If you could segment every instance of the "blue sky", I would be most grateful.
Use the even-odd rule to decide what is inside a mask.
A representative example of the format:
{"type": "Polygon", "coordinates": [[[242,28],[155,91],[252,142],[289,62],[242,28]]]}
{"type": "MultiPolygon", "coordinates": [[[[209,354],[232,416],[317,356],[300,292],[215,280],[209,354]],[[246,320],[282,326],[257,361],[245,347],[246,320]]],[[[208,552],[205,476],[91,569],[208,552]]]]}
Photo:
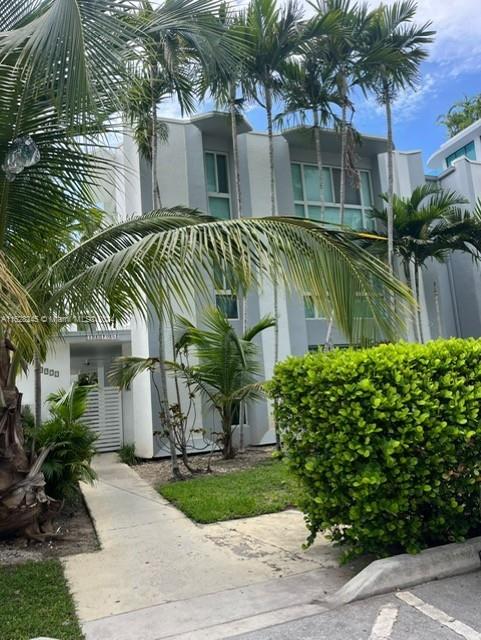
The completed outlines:
{"type": "MultiPolygon", "coordinates": [[[[432,27],[437,33],[435,42],[430,48],[430,58],[422,67],[422,80],[418,89],[399,96],[394,109],[395,142],[398,149],[407,150],[423,149],[425,162],[447,137],[444,127],[437,123],[438,116],[445,113],[453,103],[460,100],[466,95],[470,96],[481,92],[481,0],[418,0],[418,16],[416,21],[420,23],[432,21],[432,27]]],[[[385,123],[382,109],[373,99],[358,98],[356,108],[355,125],[361,132],[380,135],[385,134],[385,123]]],[[[247,116],[254,129],[265,130],[265,116],[260,108],[250,108],[247,116]]],[[[165,105],[164,115],[176,115],[174,105],[165,105]]],[[[375,6],[379,4],[378,0],[369,0],[370,5],[375,6]]]]}

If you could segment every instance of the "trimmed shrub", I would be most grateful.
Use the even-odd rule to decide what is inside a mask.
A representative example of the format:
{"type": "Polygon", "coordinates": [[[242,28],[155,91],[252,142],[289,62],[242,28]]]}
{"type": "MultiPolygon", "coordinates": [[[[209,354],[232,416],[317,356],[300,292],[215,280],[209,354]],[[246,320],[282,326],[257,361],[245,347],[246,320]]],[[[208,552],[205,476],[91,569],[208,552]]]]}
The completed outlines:
{"type": "Polygon", "coordinates": [[[335,351],[290,358],[276,367],[274,380],[270,384],[271,395],[278,399],[277,414],[290,467],[302,480],[306,495],[303,505],[312,543],[318,531],[327,531],[333,540],[349,547],[346,558],[369,552],[379,556],[404,551],[415,553],[429,546],[461,540],[479,530],[481,524],[480,505],[481,441],[480,409],[481,395],[481,340],[436,340],[425,345],[401,343],[360,350],[335,351]]]}

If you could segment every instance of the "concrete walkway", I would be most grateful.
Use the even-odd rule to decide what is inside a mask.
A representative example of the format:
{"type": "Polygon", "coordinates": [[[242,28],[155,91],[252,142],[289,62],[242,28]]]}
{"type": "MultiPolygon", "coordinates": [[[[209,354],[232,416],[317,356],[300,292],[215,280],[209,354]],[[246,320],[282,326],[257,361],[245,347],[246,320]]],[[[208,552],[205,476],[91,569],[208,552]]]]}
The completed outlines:
{"type": "Polygon", "coordinates": [[[101,543],[102,551],[65,558],[64,565],[87,640],[159,640],[165,638],[197,640],[204,638],[212,640],[265,627],[276,622],[285,621],[325,610],[319,601],[343,585],[353,574],[353,567],[338,568],[337,553],[322,539],[306,552],[300,549],[306,533],[300,512],[293,511],[212,525],[197,526],[161,497],[129,467],[116,461],[116,455],[105,454],[96,458],[95,467],[100,479],[93,487],[85,486],[83,491],[101,543]]]}

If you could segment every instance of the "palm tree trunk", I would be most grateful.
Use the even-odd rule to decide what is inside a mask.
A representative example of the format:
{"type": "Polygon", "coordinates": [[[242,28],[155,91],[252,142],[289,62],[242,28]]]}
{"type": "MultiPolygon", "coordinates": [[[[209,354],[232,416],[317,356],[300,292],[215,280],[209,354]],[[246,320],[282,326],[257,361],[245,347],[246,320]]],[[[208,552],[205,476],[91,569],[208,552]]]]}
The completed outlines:
{"type": "MultiPolygon", "coordinates": [[[[412,281],[411,274],[411,261],[403,260],[404,273],[407,285],[412,292],[417,304],[418,304],[418,300],[415,282],[412,281]]],[[[420,342],[419,331],[419,323],[417,309],[413,320],[414,338],[416,342],[420,342]]]]}
{"type": "Polygon", "coordinates": [[[422,324],[421,294],[420,289],[420,267],[415,261],[414,264],[415,286],[416,291],[417,313],[418,326],[419,336],[419,341],[424,344],[424,340],[422,324]]]}
{"type": "Polygon", "coordinates": [[[41,397],[42,393],[41,362],[37,352],[34,357],[34,409],[35,427],[39,429],[41,422],[41,417],[42,401],[41,397]]]}
{"type": "Polygon", "coordinates": [[[223,459],[231,459],[235,457],[235,452],[233,447],[232,438],[232,417],[230,411],[225,411],[222,415],[223,446],[223,459]]]}
{"type": "Polygon", "coordinates": [[[21,407],[22,397],[15,384],[17,366],[14,347],[7,337],[0,339],[0,507],[0,535],[24,535],[29,538],[40,540],[46,538],[41,526],[59,509],[59,504],[46,497],[44,489],[45,481],[41,469],[46,454],[41,455],[31,466],[25,450],[21,416],[21,407]]]}
{"type": "Polygon", "coordinates": [[[160,189],[158,181],[157,161],[158,139],[157,131],[158,129],[157,104],[156,97],[156,70],[154,65],[151,65],[150,72],[151,98],[151,119],[152,123],[151,140],[151,174],[152,182],[153,204],[153,209],[161,208],[162,204],[161,202],[160,189]]]}
{"type": "Polygon", "coordinates": [[[316,158],[319,174],[320,200],[321,216],[321,220],[323,220],[325,211],[324,190],[323,161],[320,134],[319,114],[317,109],[313,109],[314,133],[315,142],[316,158]]]}
{"type": "Polygon", "coordinates": [[[394,152],[393,137],[392,114],[392,107],[388,83],[384,82],[384,98],[386,109],[387,133],[388,188],[387,221],[388,264],[392,273],[394,269],[394,152]]]}
{"type": "MultiPolygon", "coordinates": [[[[271,214],[274,218],[278,214],[277,207],[276,186],[274,160],[273,125],[272,122],[272,92],[270,86],[265,86],[265,96],[267,121],[269,152],[270,186],[271,208],[271,214]]],[[[274,365],[279,361],[279,331],[278,322],[279,310],[277,274],[273,273],[273,297],[274,315],[276,322],[274,329],[274,365]]],[[[277,420],[274,425],[275,428],[276,448],[280,451],[281,447],[281,443],[277,420]]]]}
{"type": "Polygon", "coordinates": [[[340,224],[344,224],[345,212],[346,190],[346,167],[347,137],[348,133],[347,128],[347,98],[345,88],[346,80],[343,78],[342,97],[341,131],[341,162],[340,185],[340,224]]]}
{"type": "MultiPolygon", "coordinates": [[[[231,83],[229,88],[230,94],[230,103],[229,103],[231,123],[231,132],[233,153],[235,184],[236,212],[239,219],[242,217],[242,202],[241,191],[240,166],[238,144],[237,114],[236,111],[236,88],[235,83],[231,83]]],[[[239,409],[239,447],[240,451],[244,451],[244,427],[246,416],[246,405],[245,401],[241,401],[239,409]]],[[[241,308],[241,332],[243,336],[247,328],[247,297],[245,294],[239,297],[241,308]]]]}
{"type": "Polygon", "coordinates": [[[165,364],[165,342],[162,315],[159,311],[158,317],[159,325],[158,337],[159,351],[160,407],[160,418],[168,434],[169,449],[171,458],[173,476],[180,479],[181,475],[179,468],[175,440],[171,418],[170,409],[168,398],[167,385],[167,376],[165,364]]]}
{"type": "MultiPolygon", "coordinates": [[[[162,309],[159,309],[158,314],[159,329],[158,334],[159,356],[160,400],[161,419],[163,422],[168,433],[169,448],[171,458],[172,470],[174,477],[181,477],[179,468],[174,434],[173,434],[168,397],[167,384],[167,373],[165,365],[165,341],[162,309]]],[[[153,209],[157,209],[161,207],[160,189],[158,184],[157,125],[157,106],[155,96],[155,69],[152,64],[150,77],[151,85],[152,111],[151,114],[152,121],[151,144],[152,156],[151,160],[152,198],[153,209]]]]}

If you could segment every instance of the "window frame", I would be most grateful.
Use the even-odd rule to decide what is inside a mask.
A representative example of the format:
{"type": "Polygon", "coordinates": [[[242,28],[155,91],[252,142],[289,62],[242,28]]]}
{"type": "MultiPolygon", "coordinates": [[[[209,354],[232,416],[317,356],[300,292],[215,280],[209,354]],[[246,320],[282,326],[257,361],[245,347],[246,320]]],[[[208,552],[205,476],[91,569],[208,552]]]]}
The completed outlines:
{"type": "Polygon", "coordinates": [[[228,201],[229,209],[229,217],[225,219],[232,219],[231,181],[230,170],[229,153],[208,150],[204,150],[204,161],[205,183],[207,197],[207,201],[209,213],[215,217],[210,208],[210,198],[220,198],[228,201]],[[225,158],[226,166],[226,170],[227,186],[228,192],[226,193],[218,191],[219,187],[219,181],[217,159],[218,155],[225,158]],[[217,191],[213,192],[209,190],[207,171],[207,157],[208,153],[214,157],[215,179],[216,187],[217,191]]]}
{"type": "Polygon", "coordinates": [[[464,157],[471,161],[477,161],[476,146],[474,139],[468,143],[464,145],[446,157],[446,162],[447,168],[450,168],[455,160],[464,157]],[[473,150],[474,154],[474,158],[470,158],[468,155],[468,148],[473,150]]]}
{"type": "MultiPolygon", "coordinates": [[[[367,228],[368,217],[367,212],[373,210],[374,206],[374,193],[372,177],[372,172],[368,169],[358,169],[359,174],[364,173],[368,176],[368,182],[370,191],[371,201],[370,205],[364,203],[364,197],[361,183],[359,189],[361,205],[355,205],[346,203],[345,210],[354,209],[361,212],[361,216],[363,228],[367,228]]],[[[294,209],[297,206],[302,206],[304,211],[304,218],[310,219],[308,212],[310,207],[320,207],[322,202],[309,200],[305,199],[307,194],[304,169],[305,166],[314,167],[318,170],[318,165],[314,163],[298,161],[291,161],[290,165],[298,165],[300,169],[301,184],[303,192],[304,200],[298,200],[294,198],[294,209]]],[[[336,196],[333,170],[340,170],[340,168],[332,165],[323,165],[322,169],[327,169],[329,172],[331,193],[333,198],[336,196]]],[[[340,203],[326,201],[322,204],[328,208],[340,208],[340,203]]]]}

